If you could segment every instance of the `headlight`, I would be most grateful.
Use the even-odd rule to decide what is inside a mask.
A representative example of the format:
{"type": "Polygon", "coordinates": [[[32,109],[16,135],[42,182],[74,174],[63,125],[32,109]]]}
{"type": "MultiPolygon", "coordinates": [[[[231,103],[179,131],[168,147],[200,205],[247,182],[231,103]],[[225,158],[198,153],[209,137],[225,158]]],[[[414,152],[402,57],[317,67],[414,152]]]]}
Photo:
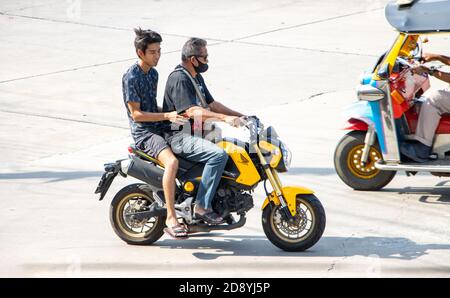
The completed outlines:
{"type": "Polygon", "coordinates": [[[266,160],[270,165],[273,168],[282,173],[288,171],[289,167],[290,167],[292,155],[290,150],[279,140],[275,140],[277,145],[268,142],[263,140],[259,141],[259,146],[262,150],[266,160]]]}
{"type": "Polygon", "coordinates": [[[282,155],[285,167],[288,169],[290,168],[292,158],[292,154],[288,147],[284,144],[280,142],[280,146],[282,153],[282,155]]]}

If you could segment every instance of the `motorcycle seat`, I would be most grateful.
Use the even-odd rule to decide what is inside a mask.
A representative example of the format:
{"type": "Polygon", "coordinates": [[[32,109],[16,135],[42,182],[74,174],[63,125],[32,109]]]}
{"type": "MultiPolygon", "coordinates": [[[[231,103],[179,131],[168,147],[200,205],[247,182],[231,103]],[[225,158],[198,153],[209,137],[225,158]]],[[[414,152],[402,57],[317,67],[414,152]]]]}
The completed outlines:
{"type": "MultiPolygon", "coordinates": [[[[151,162],[163,168],[164,168],[164,166],[162,162],[157,159],[154,158],[142,151],[138,149],[133,145],[130,146],[132,153],[136,154],[139,158],[143,159],[143,160],[151,162]]],[[[177,157],[179,164],[179,168],[183,169],[187,169],[191,168],[197,164],[196,162],[190,161],[179,156],[177,156],[177,157]]]]}
{"type": "MultiPolygon", "coordinates": [[[[143,160],[151,162],[163,168],[164,168],[164,165],[158,160],[150,156],[144,152],[140,150],[139,150],[133,145],[131,145],[130,148],[132,152],[133,153],[143,160]]],[[[185,172],[197,165],[199,164],[196,162],[185,159],[179,156],[176,156],[178,160],[179,164],[179,171],[184,172],[185,172]]],[[[237,173],[235,173],[224,170],[224,175],[231,178],[235,179],[240,175],[237,173]]]]}

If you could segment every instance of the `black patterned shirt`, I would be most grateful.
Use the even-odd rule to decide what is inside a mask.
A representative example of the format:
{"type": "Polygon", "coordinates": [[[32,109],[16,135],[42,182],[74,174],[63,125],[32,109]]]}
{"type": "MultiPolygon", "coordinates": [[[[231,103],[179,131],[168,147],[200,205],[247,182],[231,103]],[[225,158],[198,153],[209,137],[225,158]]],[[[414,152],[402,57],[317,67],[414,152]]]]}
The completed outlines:
{"type": "Polygon", "coordinates": [[[137,63],[133,64],[123,76],[122,80],[123,98],[127,111],[127,113],[131,130],[131,134],[136,143],[144,138],[149,132],[161,135],[162,122],[135,122],[131,116],[127,103],[130,102],[136,102],[140,103],[140,110],[146,112],[151,112],[155,113],[158,112],[157,102],[156,98],[157,94],[158,72],[152,67],[146,75],[137,63]]]}

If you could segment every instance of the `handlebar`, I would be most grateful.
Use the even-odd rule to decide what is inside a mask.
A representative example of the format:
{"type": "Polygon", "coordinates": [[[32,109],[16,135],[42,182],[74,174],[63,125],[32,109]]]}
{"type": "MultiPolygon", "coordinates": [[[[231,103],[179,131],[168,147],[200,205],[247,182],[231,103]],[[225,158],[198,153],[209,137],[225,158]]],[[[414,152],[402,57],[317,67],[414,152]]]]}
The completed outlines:
{"type": "MultiPolygon", "coordinates": [[[[406,67],[413,68],[415,67],[418,66],[411,63],[405,59],[401,58],[402,57],[397,57],[397,61],[398,61],[402,64],[408,66],[406,67]]],[[[434,70],[438,69],[442,66],[438,66],[432,65],[428,67],[429,69],[434,70]]],[[[422,64],[419,65],[423,65],[424,62],[421,57],[421,59],[418,61],[422,64]]]]}
{"type": "Polygon", "coordinates": [[[412,68],[416,66],[410,63],[410,62],[405,59],[398,57],[397,56],[397,61],[398,61],[403,64],[409,67],[410,68],[412,68]]]}
{"type": "Polygon", "coordinates": [[[245,122],[244,125],[246,127],[249,129],[251,129],[251,126],[256,125],[257,128],[259,129],[263,129],[264,127],[264,126],[257,116],[251,115],[253,116],[244,116],[240,118],[245,122]]]}
{"type": "Polygon", "coordinates": [[[261,122],[257,116],[245,116],[241,117],[246,123],[243,125],[250,130],[250,143],[252,144],[257,142],[258,137],[260,133],[264,128],[264,126],[261,122]]]}

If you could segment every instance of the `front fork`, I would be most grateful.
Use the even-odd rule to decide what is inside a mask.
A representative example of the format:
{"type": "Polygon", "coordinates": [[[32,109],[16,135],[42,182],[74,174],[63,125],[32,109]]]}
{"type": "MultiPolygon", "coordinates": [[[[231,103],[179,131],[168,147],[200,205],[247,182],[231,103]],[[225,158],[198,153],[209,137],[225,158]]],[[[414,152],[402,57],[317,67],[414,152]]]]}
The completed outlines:
{"type": "MultiPolygon", "coordinates": [[[[276,196],[280,203],[282,207],[280,208],[281,214],[285,220],[289,220],[293,218],[296,214],[296,210],[295,205],[293,208],[289,208],[283,195],[282,188],[282,184],[277,172],[272,168],[271,168],[269,163],[267,162],[257,144],[254,144],[254,149],[258,156],[266,174],[271,185],[274,190],[276,196]]],[[[266,194],[269,195],[271,194],[266,194]]]]}
{"type": "Polygon", "coordinates": [[[373,126],[369,125],[368,128],[365,138],[363,151],[361,157],[361,162],[364,167],[367,165],[367,161],[369,156],[370,148],[372,146],[373,146],[375,139],[375,130],[373,126]]]}

